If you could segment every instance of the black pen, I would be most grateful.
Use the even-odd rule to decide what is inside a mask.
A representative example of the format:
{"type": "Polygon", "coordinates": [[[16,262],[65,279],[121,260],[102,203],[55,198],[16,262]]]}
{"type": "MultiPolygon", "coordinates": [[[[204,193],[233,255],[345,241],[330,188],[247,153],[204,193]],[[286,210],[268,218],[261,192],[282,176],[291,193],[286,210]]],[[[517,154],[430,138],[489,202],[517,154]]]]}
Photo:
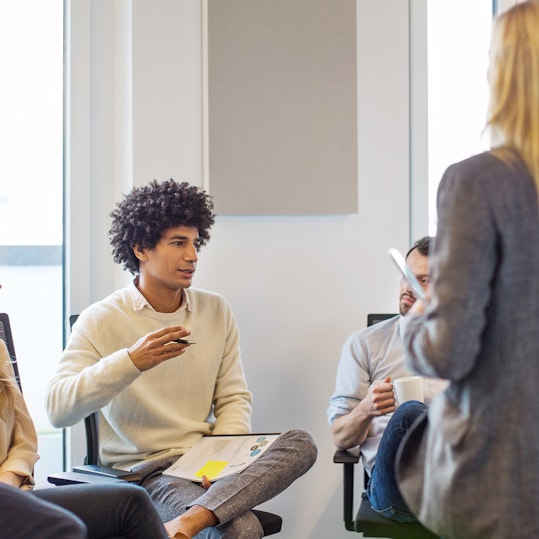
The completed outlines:
{"type": "Polygon", "coordinates": [[[174,342],[182,344],[195,344],[197,343],[193,342],[183,339],[175,339],[171,342],[174,342]]]}

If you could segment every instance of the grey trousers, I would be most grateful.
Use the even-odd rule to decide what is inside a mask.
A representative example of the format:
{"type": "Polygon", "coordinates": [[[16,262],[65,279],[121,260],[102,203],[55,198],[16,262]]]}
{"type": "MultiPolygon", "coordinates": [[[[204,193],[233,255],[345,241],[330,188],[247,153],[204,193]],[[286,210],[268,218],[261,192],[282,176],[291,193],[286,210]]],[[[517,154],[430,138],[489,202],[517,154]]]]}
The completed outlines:
{"type": "Polygon", "coordinates": [[[301,430],[292,430],[282,434],[266,452],[250,466],[239,474],[226,477],[217,481],[206,491],[200,485],[187,480],[162,475],[161,472],[177,460],[177,457],[146,463],[132,468],[144,478],[141,483],[149,493],[164,522],[173,519],[194,505],[199,505],[213,511],[220,523],[197,534],[196,539],[255,539],[263,536],[263,531],[258,520],[250,510],[256,506],[274,497],[283,491],[295,480],[307,472],[316,460],[317,450],[313,440],[309,434],[301,430]]]}
{"type": "Polygon", "coordinates": [[[4,484],[0,484],[0,506],[2,510],[0,514],[0,539],[26,539],[31,537],[37,539],[53,539],[61,537],[68,539],[86,539],[87,535],[86,527],[80,519],[68,511],[51,503],[39,499],[30,493],[4,484]]]}
{"type": "Polygon", "coordinates": [[[0,539],[97,539],[113,537],[122,537],[128,539],[167,539],[167,534],[146,490],[134,485],[113,483],[105,485],[72,485],[42,489],[26,492],[0,483],[0,539]]]}

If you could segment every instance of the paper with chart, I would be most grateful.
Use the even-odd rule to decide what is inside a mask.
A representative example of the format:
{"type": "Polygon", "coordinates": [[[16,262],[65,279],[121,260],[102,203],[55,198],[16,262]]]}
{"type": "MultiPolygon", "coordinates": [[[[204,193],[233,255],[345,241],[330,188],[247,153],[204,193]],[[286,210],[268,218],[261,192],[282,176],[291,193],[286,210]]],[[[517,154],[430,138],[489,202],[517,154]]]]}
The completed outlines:
{"type": "Polygon", "coordinates": [[[270,434],[233,435],[217,435],[203,436],[182,456],[171,466],[162,473],[166,475],[184,478],[196,482],[201,482],[204,475],[211,481],[214,481],[232,474],[239,473],[262,455],[274,442],[280,434],[272,433],[270,434]]]}

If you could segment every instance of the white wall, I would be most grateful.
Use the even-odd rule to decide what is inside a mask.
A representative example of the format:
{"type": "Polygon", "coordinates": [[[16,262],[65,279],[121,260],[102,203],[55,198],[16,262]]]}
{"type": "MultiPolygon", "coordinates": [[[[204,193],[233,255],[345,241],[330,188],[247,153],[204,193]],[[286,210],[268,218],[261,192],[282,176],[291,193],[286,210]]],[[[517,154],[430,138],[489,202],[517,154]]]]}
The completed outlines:
{"type": "MultiPolygon", "coordinates": [[[[389,245],[405,250],[410,244],[410,217],[409,4],[400,0],[363,0],[357,4],[358,44],[358,169],[359,213],[345,216],[218,216],[210,242],[201,255],[195,285],[221,292],[232,304],[240,327],[245,368],[254,398],[254,430],[284,430],[296,426],[310,431],[319,446],[319,459],[313,470],[266,506],[284,516],[283,539],[334,539],[349,537],[341,522],[342,499],[341,468],[332,463],[333,448],[325,416],[341,346],[349,333],[364,325],[367,312],[394,312],[397,308],[398,278],[386,255],[389,245]]],[[[75,212],[69,214],[68,312],[77,312],[119,285],[123,278],[113,266],[106,236],[107,217],[119,192],[151,180],[171,177],[201,185],[203,168],[202,13],[200,0],[117,0],[80,0],[69,3],[72,48],[69,62],[68,109],[69,126],[67,179],[75,212]]],[[[418,235],[425,233],[420,224],[413,225],[418,235]]],[[[74,443],[74,461],[81,452],[74,443]]]]}

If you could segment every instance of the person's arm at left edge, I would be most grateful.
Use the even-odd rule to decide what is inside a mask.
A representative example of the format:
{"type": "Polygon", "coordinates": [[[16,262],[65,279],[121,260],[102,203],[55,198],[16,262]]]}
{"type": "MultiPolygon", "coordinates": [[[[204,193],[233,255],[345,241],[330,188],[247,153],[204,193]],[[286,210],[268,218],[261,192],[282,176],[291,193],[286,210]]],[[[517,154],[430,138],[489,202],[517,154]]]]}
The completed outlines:
{"type": "MultiPolygon", "coordinates": [[[[37,450],[37,436],[35,428],[22,395],[17,385],[13,381],[13,410],[4,410],[4,421],[0,421],[0,431],[2,438],[0,442],[0,451],[3,461],[0,467],[0,482],[19,488],[26,485],[30,486],[34,484],[33,475],[33,467],[38,459],[37,450]]],[[[4,355],[0,353],[0,360],[4,359],[4,355]]],[[[5,357],[8,357],[6,352],[5,357]]]]}
{"type": "Polygon", "coordinates": [[[231,307],[223,301],[224,305],[221,311],[224,319],[219,322],[226,325],[226,338],[214,392],[214,413],[216,420],[213,434],[245,434],[251,432],[251,410],[252,396],[248,389],[240,354],[239,333],[231,307]]]}

